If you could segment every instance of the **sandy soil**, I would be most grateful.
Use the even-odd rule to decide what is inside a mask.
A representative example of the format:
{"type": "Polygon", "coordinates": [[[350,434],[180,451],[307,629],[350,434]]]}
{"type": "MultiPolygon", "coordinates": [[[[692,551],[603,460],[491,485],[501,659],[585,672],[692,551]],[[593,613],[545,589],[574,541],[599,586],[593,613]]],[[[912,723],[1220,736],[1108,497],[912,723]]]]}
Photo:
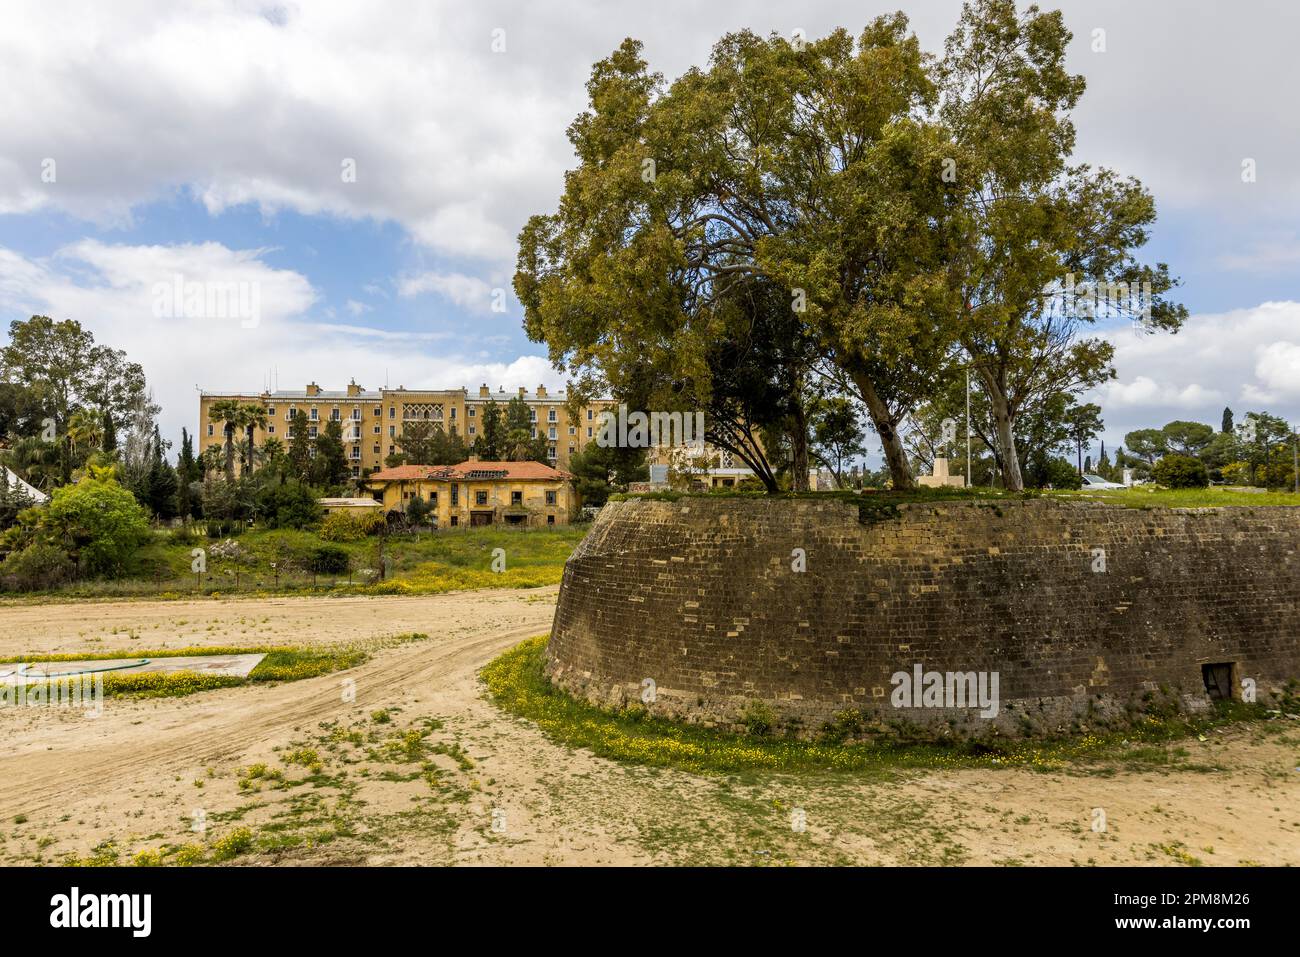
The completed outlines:
{"type": "Polygon", "coordinates": [[[721,779],[616,764],[554,745],[528,723],[506,716],[483,698],[476,671],[500,651],[550,626],[555,588],[410,598],[282,599],[264,601],[55,605],[0,608],[2,652],[114,650],[122,646],[366,641],[417,630],[429,639],[382,647],[364,666],[318,679],[147,701],[110,700],[96,719],[67,709],[0,707],[0,862],[57,863],[110,841],[124,863],[139,850],[190,842],[211,847],[238,828],[285,839],[282,849],[239,857],[239,863],[568,864],[712,863],[1013,864],[1179,864],[1300,863],[1300,726],[1262,726],[1182,743],[1184,768],[1134,773],[1122,764],[1064,774],[1024,770],[931,772],[883,782],[755,776],[721,779]],[[405,733],[423,734],[421,761],[401,756],[405,733]],[[261,763],[284,776],[249,780],[248,768],[261,763]],[[806,817],[806,831],[790,826],[796,808],[806,817]],[[1107,818],[1104,832],[1091,829],[1099,807],[1107,818]]]}

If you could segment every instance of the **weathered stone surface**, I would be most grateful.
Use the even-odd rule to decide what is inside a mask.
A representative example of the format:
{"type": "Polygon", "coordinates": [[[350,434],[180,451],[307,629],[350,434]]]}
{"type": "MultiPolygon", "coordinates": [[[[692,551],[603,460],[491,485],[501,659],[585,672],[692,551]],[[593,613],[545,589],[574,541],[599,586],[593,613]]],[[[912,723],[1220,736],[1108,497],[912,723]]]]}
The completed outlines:
{"type": "Polygon", "coordinates": [[[557,684],[606,705],[640,701],[644,678],[655,681],[654,712],[730,725],[752,699],[811,731],[846,708],[885,724],[902,720],[946,733],[1053,731],[1123,712],[1166,690],[1192,710],[1207,706],[1202,664],[1231,663],[1235,688],[1250,677],[1264,702],[1300,671],[1300,509],[1258,507],[1195,510],[1141,509],[1052,501],[912,505],[865,525],[855,505],[837,500],[774,501],[694,498],[677,502],[634,500],[607,505],[567,564],[548,651],[548,673],[557,684]],[[895,708],[890,677],[919,663],[929,672],[998,672],[1001,706],[995,719],[980,718],[976,709],[895,708]],[[794,549],[806,553],[806,572],[792,571],[794,549]],[[1096,549],[1104,549],[1104,571],[1097,571],[1096,549]]]}

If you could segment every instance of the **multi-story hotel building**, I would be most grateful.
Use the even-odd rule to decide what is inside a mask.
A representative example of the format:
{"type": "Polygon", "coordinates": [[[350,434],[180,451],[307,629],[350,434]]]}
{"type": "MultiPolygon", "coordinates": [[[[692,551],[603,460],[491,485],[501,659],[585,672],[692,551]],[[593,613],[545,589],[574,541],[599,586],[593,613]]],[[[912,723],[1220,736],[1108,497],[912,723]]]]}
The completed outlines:
{"type": "Polygon", "coordinates": [[[460,434],[470,448],[479,435],[482,409],[490,400],[502,408],[517,394],[529,406],[534,436],[546,437],[550,465],[567,470],[571,457],[598,435],[599,415],[608,403],[581,407],[576,420],[570,418],[563,389],[553,394],[540,384],[533,393],[523,388],[509,394],[500,386],[495,394],[484,383],[472,397],[467,389],[429,390],[387,389],[367,390],[353,381],[343,390],[325,390],[312,381],[304,389],[254,393],[200,392],[197,448],[221,447],[224,442],[223,426],[209,417],[212,404],[231,399],[264,407],[267,414],[266,427],[254,429],[254,444],[260,446],[270,437],[276,437],[288,445],[291,418],[297,410],[306,413],[311,438],[332,419],[341,422],[345,450],[354,477],[359,478],[384,467],[387,456],[401,452],[400,440],[406,422],[429,421],[460,434]]]}

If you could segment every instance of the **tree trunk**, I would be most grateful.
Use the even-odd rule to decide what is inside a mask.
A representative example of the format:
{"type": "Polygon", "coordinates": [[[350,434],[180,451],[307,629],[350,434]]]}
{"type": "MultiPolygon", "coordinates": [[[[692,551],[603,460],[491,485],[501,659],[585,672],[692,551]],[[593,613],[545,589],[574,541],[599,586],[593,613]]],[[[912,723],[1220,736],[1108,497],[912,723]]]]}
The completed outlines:
{"type": "Polygon", "coordinates": [[[879,395],[869,377],[864,373],[855,370],[850,374],[861,394],[881,441],[886,461],[894,488],[900,490],[910,490],[916,487],[901,438],[889,413],[886,403],[879,395]]]}
{"type": "Polygon", "coordinates": [[[225,473],[227,481],[234,482],[234,430],[233,425],[227,424],[225,428],[225,473]]]}
{"type": "Polygon", "coordinates": [[[791,397],[791,410],[792,426],[791,430],[792,472],[792,490],[796,492],[809,492],[809,451],[807,413],[801,397],[797,394],[791,397]]]}
{"type": "Polygon", "coordinates": [[[1010,414],[1009,405],[1003,392],[988,376],[983,375],[995,421],[997,442],[1002,452],[1002,461],[1004,488],[1010,491],[1023,491],[1023,480],[1013,432],[1013,424],[1010,414]]]}

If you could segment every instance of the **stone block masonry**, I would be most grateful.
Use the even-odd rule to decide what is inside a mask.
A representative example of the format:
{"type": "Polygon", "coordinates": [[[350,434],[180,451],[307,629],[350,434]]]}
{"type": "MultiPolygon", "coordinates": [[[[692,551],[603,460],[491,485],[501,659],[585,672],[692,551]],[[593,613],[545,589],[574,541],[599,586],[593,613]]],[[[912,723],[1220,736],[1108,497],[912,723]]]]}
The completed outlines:
{"type": "Polygon", "coordinates": [[[556,684],[606,706],[651,700],[654,713],[712,724],[733,726],[758,701],[780,720],[808,733],[845,712],[858,712],[871,726],[920,729],[929,734],[1058,733],[1132,715],[1158,701],[1204,710],[1215,692],[1274,701],[1300,672],[1300,508],[1142,509],[1046,499],[920,503],[880,511],[838,499],[774,500],[696,497],[670,501],[636,499],[608,504],[566,566],[548,651],[548,674],[556,684]],[[897,705],[898,676],[919,666],[926,672],[997,677],[998,713],[946,698],[897,705]]]}

